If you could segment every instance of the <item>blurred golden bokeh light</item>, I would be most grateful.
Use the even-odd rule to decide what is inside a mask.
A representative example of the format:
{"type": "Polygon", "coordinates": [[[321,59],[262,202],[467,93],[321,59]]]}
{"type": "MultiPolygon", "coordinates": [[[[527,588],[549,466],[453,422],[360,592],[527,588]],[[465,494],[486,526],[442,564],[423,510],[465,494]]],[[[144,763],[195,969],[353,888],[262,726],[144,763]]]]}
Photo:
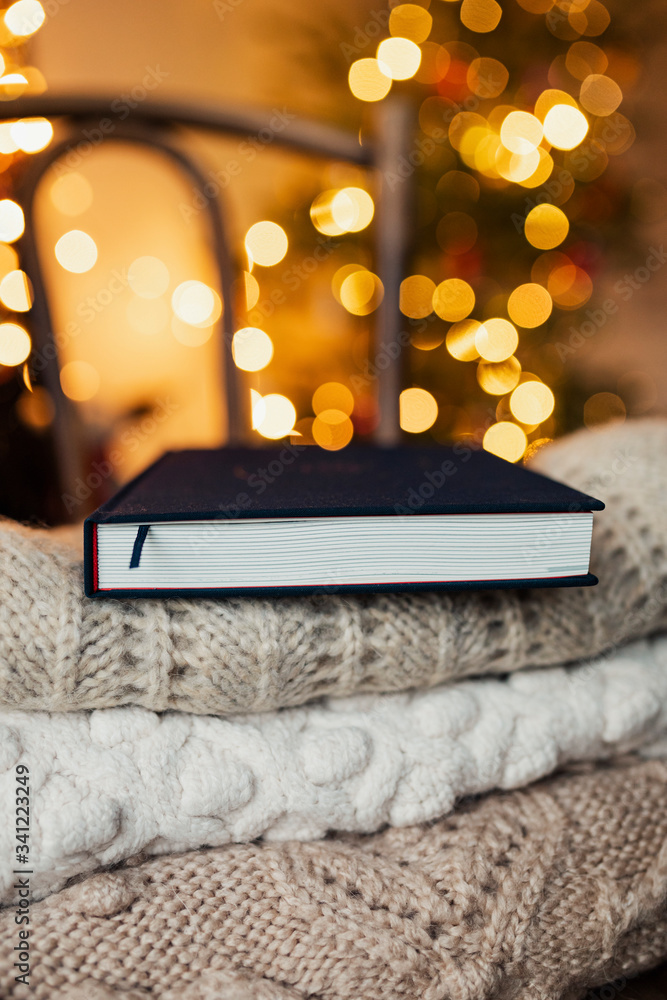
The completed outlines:
{"type": "Polygon", "coordinates": [[[288,247],[287,235],[281,226],[271,221],[263,220],[252,225],[247,232],[245,239],[245,246],[250,262],[266,267],[273,266],[278,263],[285,257],[288,247]]]}
{"type": "Polygon", "coordinates": [[[526,425],[536,425],[541,423],[549,417],[553,411],[555,402],[553,392],[544,383],[536,381],[526,381],[517,386],[512,393],[509,403],[510,410],[515,419],[526,425]]]}
{"type": "Polygon", "coordinates": [[[485,361],[496,362],[504,361],[512,356],[518,345],[518,334],[515,327],[507,320],[500,318],[491,318],[484,321],[475,333],[475,346],[478,353],[485,361]]]}
{"type": "Polygon", "coordinates": [[[185,323],[195,327],[211,325],[218,320],[222,311],[222,306],[220,298],[212,288],[200,280],[189,280],[179,284],[172,294],[172,307],[176,316],[185,323]]]}
{"type": "Polygon", "coordinates": [[[31,340],[29,334],[20,325],[10,322],[0,323],[0,365],[11,367],[22,364],[30,354],[31,346],[31,340]]]}
{"type": "Polygon", "coordinates": [[[69,216],[75,216],[81,214],[91,206],[93,198],[92,188],[88,180],[81,174],[77,172],[68,172],[55,179],[50,188],[49,194],[51,202],[58,211],[69,216]]]}
{"type": "Polygon", "coordinates": [[[543,122],[547,114],[552,108],[562,105],[568,105],[576,109],[577,107],[577,102],[571,95],[564,91],[559,89],[552,88],[544,91],[540,94],[535,103],[534,114],[539,120],[543,122]]]}
{"type": "Polygon", "coordinates": [[[84,273],[92,269],[96,262],[98,255],[97,246],[91,236],[80,230],[71,230],[63,235],[56,243],[54,252],[58,263],[66,270],[72,273],[84,273]]]}
{"type": "Polygon", "coordinates": [[[553,306],[551,295],[542,285],[535,283],[527,283],[519,286],[511,293],[507,306],[508,313],[513,322],[524,328],[534,328],[544,324],[551,314],[553,306]]]}
{"type": "Polygon", "coordinates": [[[261,329],[254,327],[246,327],[239,330],[234,334],[232,342],[232,352],[235,364],[240,369],[253,372],[261,370],[269,364],[273,356],[274,350],[271,338],[261,329]]]}
{"type": "Polygon", "coordinates": [[[477,320],[466,319],[453,324],[447,333],[445,340],[447,351],[457,360],[467,362],[476,360],[480,357],[476,347],[476,335],[481,325],[477,320]]]}
{"type": "Polygon", "coordinates": [[[583,80],[591,74],[599,74],[604,73],[608,65],[608,58],[602,49],[594,43],[583,41],[576,41],[570,45],[566,58],[566,67],[569,73],[578,80],[583,80]]]}
{"type": "Polygon", "coordinates": [[[509,79],[509,72],[502,62],[497,59],[489,57],[479,57],[471,62],[467,71],[467,82],[470,89],[475,95],[485,99],[497,98],[506,89],[509,79]]]}
{"type": "Polygon", "coordinates": [[[141,298],[149,299],[158,298],[166,292],[169,285],[170,277],[168,269],[162,260],[153,256],[143,256],[135,259],[130,265],[128,272],[128,282],[133,292],[141,298]]]}
{"type": "Polygon", "coordinates": [[[314,440],[322,449],[335,451],[342,449],[351,441],[354,431],[353,423],[343,411],[336,409],[327,409],[318,414],[311,426],[311,433],[314,440]]]}
{"type": "Polygon", "coordinates": [[[312,400],[313,411],[317,416],[322,415],[327,411],[341,412],[346,418],[352,414],[354,407],[354,397],[350,389],[341,383],[335,382],[328,382],[319,386],[313,395],[312,400]]]}
{"type": "Polygon", "coordinates": [[[501,421],[488,428],[484,435],[483,442],[483,448],[487,451],[510,462],[516,462],[523,457],[527,444],[527,439],[524,430],[514,423],[507,421],[501,421]]]}
{"type": "Polygon", "coordinates": [[[8,272],[0,282],[0,300],[5,307],[16,312],[26,312],[32,307],[32,291],[28,276],[21,269],[8,272]]]}
{"type": "Polygon", "coordinates": [[[243,275],[244,279],[244,287],[246,303],[246,309],[251,310],[258,302],[260,294],[260,287],[256,278],[249,271],[244,271],[243,275]]]}
{"type": "Polygon", "coordinates": [[[418,70],[421,60],[421,51],[418,45],[407,38],[397,37],[392,37],[381,42],[377,51],[377,62],[382,73],[394,80],[406,80],[412,77],[418,70]]]}
{"type": "Polygon", "coordinates": [[[441,319],[455,323],[465,319],[472,311],[475,305],[475,293],[469,283],[462,279],[456,278],[451,278],[443,281],[434,289],[432,297],[432,308],[441,319]]]}
{"type": "Polygon", "coordinates": [[[494,0],[463,0],[460,12],[461,21],[468,29],[477,33],[487,33],[494,30],[499,23],[502,16],[502,7],[494,0]]]}
{"type": "Polygon", "coordinates": [[[101,382],[99,373],[93,365],[83,360],[75,360],[65,364],[60,371],[60,382],[64,394],[73,401],[82,402],[89,400],[97,394],[101,382]]]}
{"type": "Polygon", "coordinates": [[[6,243],[12,243],[21,237],[24,231],[25,225],[25,221],[23,212],[21,208],[17,203],[10,199],[2,199],[0,202],[0,240],[6,243]]]}
{"type": "Polygon", "coordinates": [[[582,83],[580,91],[580,101],[583,107],[590,113],[599,117],[607,117],[617,109],[623,98],[622,90],[617,83],[609,77],[601,74],[589,74],[582,83]]]}
{"type": "Polygon", "coordinates": [[[526,216],[524,231],[526,238],[531,245],[539,249],[553,249],[564,241],[569,231],[569,222],[564,212],[556,206],[544,203],[536,206],[526,216]]]}
{"type": "Polygon", "coordinates": [[[417,44],[425,41],[428,37],[432,27],[433,19],[425,8],[416,4],[408,3],[394,7],[390,14],[389,23],[389,30],[391,35],[406,38],[417,44]]]}
{"type": "Polygon", "coordinates": [[[589,128],[587,119],[579,109],[568,104],[557,104],[548,111],[544,119],[544,136],[551,145],[561,150],[570,150],[576,147],[584,140],[589,128]]]}
{"type": "Polygon", "coordinates": [[[432,394],[421,388],[412,387],[401,392],[399,402],[400,424],[401,429],[408,433],[421,433],[427,430],[434,424],[438,414],[438,405],[432,394]]]}
{"type": "Polygon", "coordinates": [[[513,111],[503,121],[500,132],[501,141],[506,148],[512,152],[523,155],[533,152],[537,149],[543,137],[543,127],[541,123],[534,115],[520,111],[513,111]]]}
{"type": "Polygon", "coordinates": [[[616,394],[609,392],[601,392],[593,395],[585,401],[583,413],[584,424],[589,428],[595,427],[608,422],[621,422],[625,420],[626,414],[626,408],[622,399],[616,394]]]}
{"type": "Polygon", "coordinates": [[[46,14],[39,0],[19,0],[7,9],[4,14],[4,24],[15,37],[25,38],[35,33],[44,22],[46,14]]]}
{"type": "Polygon", "coordinates": [[[354,271],[344,278],[340,286],[340,301],[347,311],[354,315],[361,316],[370,315],[380,304],[384,295],[383,285],[377,275],[364,268],[354,271]]]}
{"type": "Polygon", "coordinates": [[[42,430],[46,428],[52,423],[54,416],[54,407],[49,393],[43,387],[37,386],[31,391],[27,391],[22,394],[17,402],[16,407],[19,418],[24,424],[36,430],[42,430]]]}
{"type": "Polygon", "coordinates": [[[414,319],[427,317],[433,310],[433,298],[436,288],[435,283],[425,275],[413,275],[401,281],[399,296],[400,310],[406,316],[414,319]]]}
{"type": "Polygon", "coordinates": [[[502,395],[512,390],[518,384],[521,373],[521,365],[516,357],[511,357],[506,360],[498,363],[480,362],[477,367],[477,379],[480,386],[488,395],[502,395]]]}
{"type": "Polygon", "coordinates": [[[354,62],[350,68],[348,78],[349,86],[352,93],[357,99],[367,102],[375,102],[381,100],[388,94],[392,84],[392,78],[383,72],[378,60],[374,58],[363,58],[354,62]]]}
{"type": "Polygon", "coordinates": [[[53,128],[50,122],[44,118],[31,118],[19,120],[13,123],[10,128],[11,137],[19,150],[28,153],[37,152],[47,147],[53,138],[53,128]]]}
{"type": "Polygon", "coordinates": [[[284,395],[273,393],[262,397],[264,412],[262,419],[258,423],[256,428],[263,437],[275,440],[287,436],[294,426],[296,419],[296,411],[291,401],[284,395]]]}
{"type": "Polygon", "coordinates": [[[171,319],[171,330],[175,340],[189,348],[199,348],[208,342],[212,337],[214,330],[213,326],[201,325],[193,326],[183,321],[177,316],[173,315],[171,319]]]}

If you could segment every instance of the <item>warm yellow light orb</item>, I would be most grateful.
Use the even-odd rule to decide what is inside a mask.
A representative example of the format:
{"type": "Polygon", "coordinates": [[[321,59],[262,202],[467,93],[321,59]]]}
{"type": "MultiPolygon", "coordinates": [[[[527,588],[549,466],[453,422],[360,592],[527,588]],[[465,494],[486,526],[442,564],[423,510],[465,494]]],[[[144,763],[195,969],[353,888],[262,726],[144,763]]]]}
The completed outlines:
{"type": "Polygon", "coordinates": [[[621,103],[623,96],[620,86],[610,77],[600,74],[589,74],[582,83],[580,93],[580,100],[583,107],[592,114],[601,117],[606,117],[613,113],[621,103]]]}
{"type": "Polygon", "coordinates": [[[543,137],[543,128],[541,123],[534,115],[520,111],[512,111],[503,121],[500,132],[500,136],[504,146],[512,152],[525,155],[536,150],[543,137]]]}
{"type": "Polygon", "coordinates": [[[29,118],[20,120],[11,124],[11,136],[16,144],[17,148],[27,153],[34,153],[47,147],[53,138],[53,128],[50,122],[44,118],[29,118]]]}
{"type": "Polygon", "coordinates": [[[392,37],[381,42],[377,51],[377,61],[382,73],[394,80],[406,80],[412,77],[418,70],[421,60],[421,51],[418,45],[406,38],[398,37],[392,37]]]}
{"type": "Polygon", "coordinates": [[[511,390],[517,385],[521,374],[521,366],[516,357],[511,357],[504,361],[496,363],[480,362],[477,367],[477,380],[483,390],[490,395],[502,395],[511,390]]]}
{"type": "Polygon", "coordinates": [[[31,352],[31,340],[29,335],[20,325],[10,322],[0,323],[0,365],[15,366],[23,363],[31,352]]]}
{"type": "Polygon", "coordinates": [[[430,33],[432,25],[432,17],[425,8],[416,4],[406,3],[393,8],[389,20],[389,30],[392,36],[397,36],[409,39],[413,42],[418,44],[426,40],[430,33]]]}
{"type": "Polygon", "coordinates": [[[0,202],[0,239],[6,243],[11,243],[18,239],[24,232],[25,224],[24,214],[20,206],[15,202],[10,199],[2,199],[0,202]]]}
{"type": "Polygon", "coordinates": [[[408,388],[401,393],[399,401],[400,427],[408,433],[421,433],[427,430],[434,424],[438,414],[438,405],[432,394],[422,388],[408,388]]]}
{"type": "Polygon", "coordinates": [[[477,333],[481,325],[477,320],[465,319],[463,321],[455,323],[451,326],[446,336],[446,347],[451,356],[457,360],[466,362],[477,360],[479,356],[475,342],[477,333]]]}
{"type": "Polygon", "coordinates": [[[526,217],[524,231],[526,238],[531,245],[541,250],[553,249],[564,241],[569,231],[569,221],[562,210],[550,204],[541,204],[533,208],[526,217]]]}
{"type": "Polygon", "coordinates": [[[342,449],[349,443],[353,436],[354,430],[353,423],[345,413],[339,410],[329,409],[321,412],[312,423],[311,432],[314,441],[322,448],[333,451],[342,449]]]}
{"type": "Polygon", "coordinates": [[[5,11],[4,22],[9,31],[16,37],[27,37],[35,33],[44,22],[46,14],[39,0],[19,0],[5,11]]]}
{"type": "Polygon", "coordinates": [[[208,326],[219,320],[222,310],[222,306],[220,298],[214,290],[204,282],[197,280],[189,280],[179,284],[173,293],[171,301],[173,310],[176,316],[185,323],[195,327],[208,326]]]}
{"type": "Polygon", "coordinates": [[[58,177],[51,186],[49,193],[52,204],[61,213],[70,216],[75,216],[81,214],[89,208],[92,203],[93,195],[91,185],[83,175],[77,172],[69,172],[58,177]]]}
{"type": "Polygon", "coordinates": [[[514,423],[507,421],[500,421],[487,429],[483,439],[483,448],[487,451],[510,462],[516,462],[523,456],[527,445],[527,439],[524,430],[514,423]]]}
{"type": "Polygon", "coordinates": [[[263,220],[252,225],[245,236],[245,245],[250,261],[265,267],[272,266],[278,263],[285,257],[288,247],[288,238],[282,227],[274,222],[263,220]]]}
{"type": "Polygon", "coordinates": [[[492,318],[484,321],[475,334],[475,346],[479,354],[484,360],[492,362],[502,362],[512,356],[518,344],[518,334],[514,326],[506,320],[501,318],[492,318]]]}
{"type": "Polygon", "coordinates": [[[360,100],[368,102],[375,102],[381,100],[388,94],[392,84],[392,78],[383,71],[377,59],[371,58],[364,58],[354,62],[350,68],[348,76],[349,87],[353,95],[360,100]]]}
{"type": "Polygon", "coordinates": [[[557,104],[548,111],[544,119],[544,136],[551,145],[562,150],[571,150],[580,144],[586,136],[589,127],[587,119],[579,109],[567,104],[557,104]]]}
{"type": "Polygon", "coordinates": [[[518,286],[511,294],[508,301],[507,310],[510,317],[517,325],[526,328],[534,328],[546,322],[552,312],[553,302],[550,294],[543,286],[536,283],[528,283],[518,286]]]}
{"type": "Polygon", "coordinates": [[[89,400],[98,392],[101,382],[99,373],[93,365],[85,361],[71,361],[64,365],[60,373],[60,379],[62,390],[67,397],[75,401],[81,402],[89,400]]]}
{"type": "Polygon", "coordinates": [[[232,350],[234,361],[237,367],[246,371],[259,371],[266,367],[272,359],[274,351],[271,339],[263,330],[253,327],[246,327],[239,330],[234,334],[232,342],[232,350]]]}
{"type": "Polygon", "coordinates": [[[135,259],[130,265],[128,272],[128,282],[133,292],[141,298],[150,299],[157,298],[164,294],[168,288],[170,277],[168,269],[162,260],[153,256],[143,256],[135,259]]]}
{"type": "Polygon", "coordinates": [[[461,21],[469,30],[479,33],[488,33],[496,28],[502,16],[502,7],[494,0],[463,0],[460,12],[461,21]]]}
{"type": "Polygon", "coordinates": [[[450,278],[440,283],[433,293],[433,309],[441,319],[451,322],[457,322],[466,318],[475,307],[475,294],[472,288],[466,281],[456,278],[450,278]]]}
{"type": "Polygon", "coordinates": [[[286,397],[280,394],[270,394],[261,398],[264,408],[264,416],[257,426],[258,431],[264,438],[275,439],[281,438],[289,434],[293,427],[296,419],[296,411],[291,401],[286,397]]]}
{"type": "Polygon", "coordinates": [[[65,270],[74,273],[84,273],[90,270],[96,263],[98,254],[97,247],[94,240],[86,233],[80,230],[73,230],[64,234],[57,242],[55,246],[55,255],[58,262],[65,270]]]}
{"type": "Polygon", "coordinates": [[[523,424],[534,425],[541,423],[549,417],[553,411],[555,403],[554,395],[550,388],[540,381],[525,381],[515,388],[510,398],[509,405],[512,415],[523,424]]]}
{"type": "Polygon", "coordinates": [[[333,382],[328,382],[319,386],[313,395],[312,400],[313,412],[317,415],[323,414],[327,411],[337,411],[348,417],[353,412],[354,404],[354,397],[350,389],[341,383],[333,382]]]}
{"type": "Polygon", "coordinates": [[[431,314],[433,310],[433,297],[436,287],[434,282],[425,275],[412,275],[402,281],[400,286],[399,301],[399,306],[402,313],[409,318],[423,318],[431,314]]]}
{"type": "Polygon", "coordinates": [[[26,312],[32,307],[32,291],[28,277],[23,270],[17,269],[6,274],[0,282],[0,301],[9,309],[15,312],[26,312]]]}

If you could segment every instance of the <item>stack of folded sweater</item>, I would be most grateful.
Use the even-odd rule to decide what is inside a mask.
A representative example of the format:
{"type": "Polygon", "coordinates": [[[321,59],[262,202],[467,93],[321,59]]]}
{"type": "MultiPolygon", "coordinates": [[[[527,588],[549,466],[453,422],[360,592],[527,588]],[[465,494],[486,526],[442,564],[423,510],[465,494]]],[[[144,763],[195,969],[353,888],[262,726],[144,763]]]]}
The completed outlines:
{"type": "Polygon", "coordinates": [[[66,531],[36,531],[0,523],[0,909],[0,997],[68,1000],[265,1000],[392,1000],[399,997],[433,1000],[575,1000],[591,987],[623,979],[667,957],[667,422],[646,421],[576,434],[540,451],[532,467],[605,500],[607,508],[595,517],[591,570],[601,579],[597,588],[266,599],[91,601],[82,596],[80,552],[66,531]],[[15,778],[18,764],[29,766],[31,809],[30,987],[17,981],[15,778]]]}

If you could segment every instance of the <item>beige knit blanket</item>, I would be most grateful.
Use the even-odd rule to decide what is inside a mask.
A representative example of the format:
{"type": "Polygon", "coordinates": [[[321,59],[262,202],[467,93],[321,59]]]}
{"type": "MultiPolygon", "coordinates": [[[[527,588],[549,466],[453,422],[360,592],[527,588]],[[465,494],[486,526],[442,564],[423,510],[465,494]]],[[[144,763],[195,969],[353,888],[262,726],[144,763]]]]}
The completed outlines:
{"type": "Polygon", "coordinates": [[[12,910],[0,913],[0,995],[7,1000],[291,1000],[571,1000],[586,996],[588,988],[614,981],[619,990],[628,977],[667,958],[667,766],[625,759],[612,765],[582,768],[517,793],[490,795],[433,824],[363,836],[340,836],[316,843],[251,844],[131,862],[113,871],[96,874],[32,907],[30,930],[30,987],[15,983],[18,930],[12,910]]]}
{"type": "Polygon", "coordinates": [[[0,523],[0,705],[22,709],[71,710],[134,704],[158,711],[173,708],[196,713],[227,714],[300,704],[325,694],[394,691],[477,674],[505,673],[533,666],[560,665],[594,656],[667,626],[667,421],[648,420],[575,433],[540,452],[532,467],[605,500],[608,508],[595,517],[591,570],[600,577],[599,587],[578,589],[214,600],[87,600],[83,595],[80,553],[58,532],[30,531],[9,522],[0,523]]]}

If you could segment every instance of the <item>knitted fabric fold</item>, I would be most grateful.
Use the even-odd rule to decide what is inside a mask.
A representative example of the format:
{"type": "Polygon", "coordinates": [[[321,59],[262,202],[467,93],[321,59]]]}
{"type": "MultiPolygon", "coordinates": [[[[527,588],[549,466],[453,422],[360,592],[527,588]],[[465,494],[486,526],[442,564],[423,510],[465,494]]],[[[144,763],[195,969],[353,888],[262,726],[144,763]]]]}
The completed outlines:
{"type": "Polygon", "coordinates": [[[315,843],[251,844],[147,860],[138,857],[116,870],[98,873],[33,906],[30,931],[31,976],[29,988],[15,981],[13,946],[18,943],[13,911],[0,912],[0,994],[7,1000],[305,1000],[576,1000],[592,988],[614,980],[619,988],[631,976],[667,958],[667,766],[628,758],[609,766],[583,767],[519,792],[494,794],[464,805],[452,816],[429,825],[387,830],[370,836],[337,836],[315,843]]]}
{"type": "MultiPolygon", "coordinates": [[[[516,788],[546,775],[567,761],[606,758],[634,748],[658,754],[667,752],[667,637],[643,641],[589,665],[521,672],[502,679],[477,679],[404,694],[360,695],[265,714],[224,719],[181,713],[156,714],[140,708],[115,708],[83,713],[0,712],[0,801],[10,803],[16,791],[15,766],[20,762],[29,767],[31,792],[31,887],[37,898],[58,889],[70,878],[143,851],[154,854],[265,837],[274,840],[322,838],[330,830],[371,832],[387,824],[400,827],[446,815],[463,796],[498,788],[516,788]]],[[[0,900],[11,899],[16,839],[13,812],[6,808],[0,826],[0,900]]]]}
{"type": "Polygon", "coordinates": [[[608,508],[595,517],[591,570],[600,577],[599,587],[585,589],[329,596],[263,599],[187,600],[87,600],[83,595],[81,557],[57,532],[31,531],[8,522],[0,523],[0,705],[20,709],[65,711],[133,704],[157,711],[175,709],[204,714],[231,714],[297,705],[320,696],[403,690],[476,674],[501,674],[529,667],[554,666],[589,658],[667,626],[667,421],[647,420],[572,435],[540,451],[532,467],[605,500],[608,508]]]}

